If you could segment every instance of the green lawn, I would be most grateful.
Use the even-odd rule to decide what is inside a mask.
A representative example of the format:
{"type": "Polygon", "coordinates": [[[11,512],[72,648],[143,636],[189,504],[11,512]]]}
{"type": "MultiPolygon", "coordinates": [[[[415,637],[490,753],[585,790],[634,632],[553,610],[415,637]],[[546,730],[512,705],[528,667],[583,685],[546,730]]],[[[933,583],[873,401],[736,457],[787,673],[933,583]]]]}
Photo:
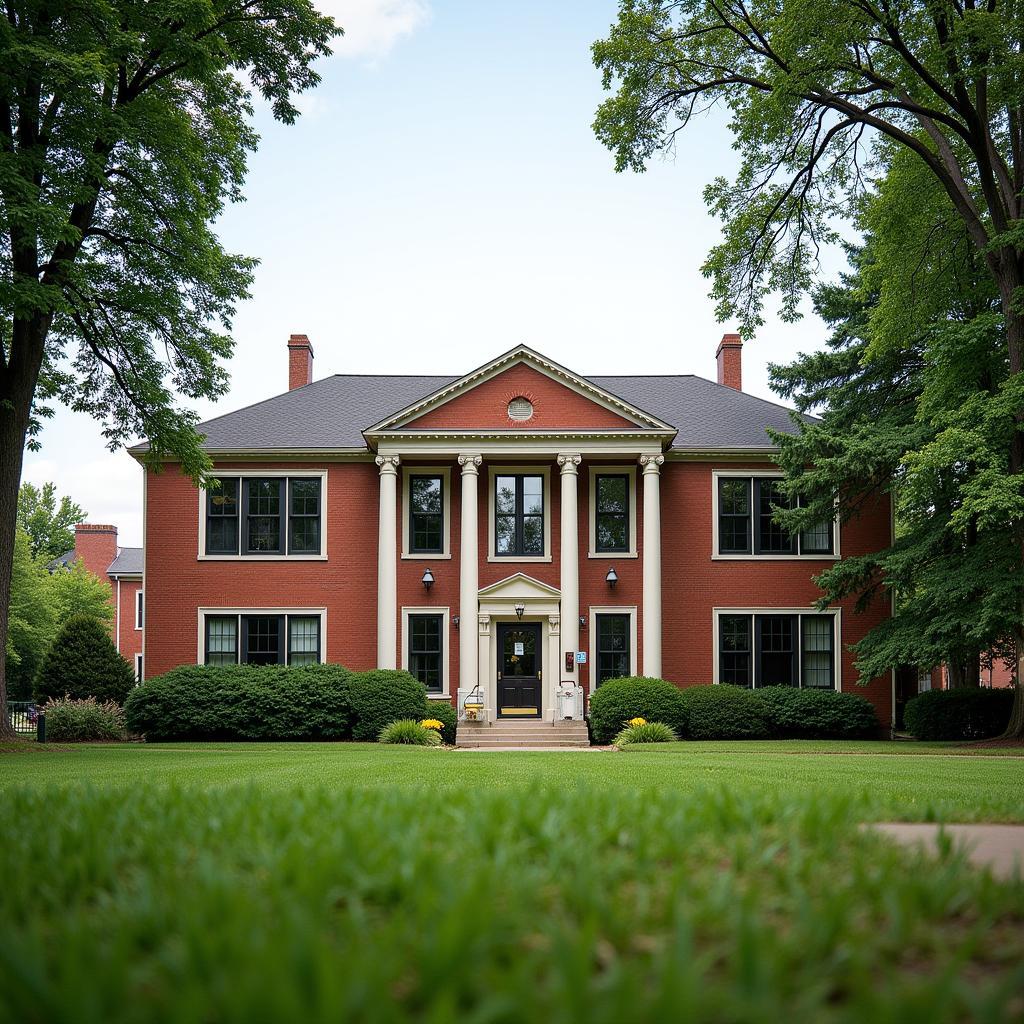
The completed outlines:
{"type": "Polygon", "coordinates": [[[357,745],[226,745],[110,746],[0,754],[0,871],[0,1021],[473,1021],[662,1021],[691,1018],[727,1021],[1004,1021],[1024,1015],[1024,884],[996,882],[950,849],[935,858],[896,847],[858,826],[869,819],[1024,820],[1024,758],[950,755],[946,748],[890,744],[690,744],[624,753],[473,753],[357,745]]]}

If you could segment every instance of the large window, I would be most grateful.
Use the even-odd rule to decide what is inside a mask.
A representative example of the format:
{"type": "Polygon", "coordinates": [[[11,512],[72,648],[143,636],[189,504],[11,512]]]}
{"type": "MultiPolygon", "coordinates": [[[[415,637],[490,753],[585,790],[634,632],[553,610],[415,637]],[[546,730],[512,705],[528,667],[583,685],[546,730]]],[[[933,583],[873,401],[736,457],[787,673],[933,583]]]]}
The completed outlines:
{"type": "Polygon", "coordinates": [[[599,474],[596,479],[595,538],[595,548],[597,552],[605,553],[628,552],[630,547],[630,526],[629,519],[630,477],[626,474],[599,474]]]}
{"type": "Polygon", "coordinates": [[[723,613],[718,618],[719,640],[719,682],[746,687],[781,685],[832,690],[835,686],[836,617],[830,614],[794,613],[785,614],[723,613]]]}
{"type": "Polygon", "coordinates": [[[440,693],[443,688],[443,627],[444,617],[440,614],[409,614],[408,619],[408,671],[427,687],[428,692],[440,693]]]}
{"type": "Polygon", "coordinates": [[[292,555],[322,555],[322,481],[320,477],[224,477],[206,490],[205,555],[277,556],[292,555]]]}
{"type": "Polygon", "coordinates": [[[210,665],[251,664],[279,664],[300,665],[320,663],[321,657],[321,616],[297,613],[293,614],[208,614],[205,618],[205,663],[210,665]]]}
{"type": "Polygon", "coordinates": [[[631,663],[630,637],[631,633],[629,614],[596,614],[597,644],[596,686],[600,686],[605,681],[630,675],[631,663]]]}
{"type": "Polygon", "coordinates": [[[830,555],[834,553],[835,523],[831,521],[818,524],[796,535],[791,535],[774,520],[775,508],[791,508],[791,499],[784,493],[780,477],[752,477],[718,476],[717,483],[718,522],[717,555],[789,556],[794,555],[830,555]]]}
{"type": "Polygon", "coordinates": [[[497,556],[542,556],[544,552],[544,479],[542,475],[498,475],[495,479],[495,552],[497,556]]]}
{"type": "Polygon", "coordinates": [[[444,552],[444,477],[440,475],[426,475],[416,474],[408,476],[409,488],[409,552],[417,554],[440,554],[444,552]]]}

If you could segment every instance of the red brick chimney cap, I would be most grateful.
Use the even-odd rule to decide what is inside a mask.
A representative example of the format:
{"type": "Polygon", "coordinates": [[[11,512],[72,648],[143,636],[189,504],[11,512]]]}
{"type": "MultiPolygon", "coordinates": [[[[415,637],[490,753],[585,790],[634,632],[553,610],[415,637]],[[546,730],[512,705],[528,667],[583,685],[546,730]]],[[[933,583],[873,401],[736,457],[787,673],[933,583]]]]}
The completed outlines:
{"type": "Polygon", "coordinates": [[[99,524],[81,523],[75,525],[74,529],[76,533],[117,533],[117,526],[110,524],[99,524]]]}

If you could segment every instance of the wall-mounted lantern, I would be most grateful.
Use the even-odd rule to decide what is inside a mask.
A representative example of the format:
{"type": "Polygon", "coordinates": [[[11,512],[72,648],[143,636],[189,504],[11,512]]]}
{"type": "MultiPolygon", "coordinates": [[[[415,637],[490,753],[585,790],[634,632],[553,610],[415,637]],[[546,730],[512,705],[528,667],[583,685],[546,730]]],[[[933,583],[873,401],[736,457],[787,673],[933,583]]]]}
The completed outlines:
{"type": "Polygon", "coordinates": [[[429,568],[426,568],[422,577],[422,582],[425,589],[428,593],[435,581],[433,576],[429,568]]]}
{"type": "Polygon", "coordinates": [[[517,617],[517,619],[521,620],[523,616],[525,609],[525,605],[519,603],[513,606],[517,617]]]}
{"type": "Polygon", "coordinates": [[[611,588],[615,587],[618,581],[618,577],[614,567],[610,567],[606,576],[606,581],[611,588]]]}

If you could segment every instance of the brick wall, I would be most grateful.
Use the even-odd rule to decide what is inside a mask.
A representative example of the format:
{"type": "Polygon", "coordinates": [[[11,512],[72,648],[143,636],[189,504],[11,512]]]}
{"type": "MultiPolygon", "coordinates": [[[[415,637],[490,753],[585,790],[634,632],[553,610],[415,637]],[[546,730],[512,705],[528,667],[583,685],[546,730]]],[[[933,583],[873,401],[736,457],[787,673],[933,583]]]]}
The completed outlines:
{"type": "Polygon", "coordinates": [[[142,652],[142,643],[143,629],[135,629],[136,619],[136,596],[143,586],[140,580],[120,580],[114,579],[110,581],[112,585],[116,612],[118,599],[120,594],[119,613],[115,620],[118,630],[118,648],[121,654],[134,666],[135,655],[142,652]]]}

